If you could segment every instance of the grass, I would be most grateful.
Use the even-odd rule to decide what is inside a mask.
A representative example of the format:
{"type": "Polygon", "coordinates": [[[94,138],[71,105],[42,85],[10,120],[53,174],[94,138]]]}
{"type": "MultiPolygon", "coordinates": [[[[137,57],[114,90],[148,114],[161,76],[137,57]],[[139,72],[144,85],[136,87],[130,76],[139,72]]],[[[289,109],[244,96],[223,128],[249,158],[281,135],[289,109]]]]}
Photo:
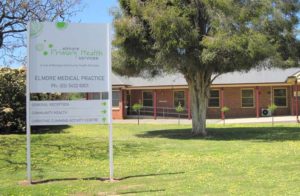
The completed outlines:
{"type": "Polygon", "coordinates": [[[120,125],[114,125],[114,149],[115,177],[118,181],[111,183],[101,179],[109,176],[108,150],[108,130],[106,126],[90,125],[55,127],[32,134],[32,166],[33,180],[37,183],[28,187],[21,182],[26,179],[26,135],[0,135],[0,195],[132,195],[136,194],[143,195],[299,195],[300,191],[300,128],[294,124],[283,124],[272,127],[268,125],[228,125],[224,127],[219,125],[209,125],[209,135],[205,138],[200,137],[194,138],[190,136],[190,127],[186,125],[120,125]]]}

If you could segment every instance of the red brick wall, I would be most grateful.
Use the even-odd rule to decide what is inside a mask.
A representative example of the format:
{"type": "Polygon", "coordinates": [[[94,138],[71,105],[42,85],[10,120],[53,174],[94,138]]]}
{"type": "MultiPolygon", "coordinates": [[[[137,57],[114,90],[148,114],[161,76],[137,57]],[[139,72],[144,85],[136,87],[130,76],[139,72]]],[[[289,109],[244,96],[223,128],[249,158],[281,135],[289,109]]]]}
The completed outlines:
{"type": "MultiPolygon", "coordinates": [[[[297,98],[295,96],[294,99],[294,104],[293,102],[294,108],[290,110],[292,110],[292,114],[295,115],[296,115],[296,102],[297,98]]],[[[298,114],[300,114],[300,96],[298,98],[298,114]]],[[[300,86],[298,86],[298,95],[300,95],[300,90],[300,86]]],[[[294,88],[294,92],[296,96],[296,88],[294,88]]],[[[291,96],[291,100],[292,98],[292,91],[290,95],[291,96]]],[[[290,101],[292,102],[292,100],[290,101]]]]}
{"type": "Polygon", "coordinates": [[[135,104],[136,103],[142,103],[142,91],[140,90],[131,90],[131,106],[135,104]]]}
{"type": "MultiPolygon", "coordinates": [[[[246,87],[254,89],[254,108],[241,108],[241,101],[241,87],[224,87],[224,106],[231,108],[226,114],[226,118],[252,117],[256,117],[256,86],[246,87]]],[[[175,90],[171,89],[157,89],[157,107],[165,107],[172,108],[174,107],[173,94],[175,90]]],[[[266,87],[259,87],[260,94],[259,95],[259,116],[261,113],[261,108],[267,108],[271,101],[271,93],[272,91],[270,86],[266,87]]],[[[271,87],[274,88],[287,88],[287,107],[278,108],[275,113],[275,115],[292,115],[291,100],[292,94],[291,87],[287,86],[283,86],[279,87],[271,87]]],[[[220,90],[220,108],[208,108],[207,113],[207,118],[221,118],[221,114],[220,110],[221,104],[221,88],[213,88],[220,90]]],[[[142,102],[142,94],[143,90],[131,90],[131,106],[135,103],[142,102]]],[[[121,119],[125,116],[124,108],[121,100],[119,105],[120,105],[118,110],[113,110],[113,119],[121,119]]],[[[175,89],[185,91],[185,105],[187,110],[188,98],[188,89],[175,89]]],[[[125,92],[124,91],[122,97],[125,103],[125,92]]],[[[299,114],[300,112],[300,100],[299,102],[299,114]]],[[[149,91],[154,91],[153,89],[149,91]]],[[[299,90],[300,92],[300,85],[299,90]]]]}
{"type": "MultiPolygon", "coordinates": [[[[166,89],[146,90],[131,90],[131,106],[136,103],[140,103],[139,102],[143,103],[143,99],[142,95],[143,91],[152,91],[153,93],[153,99],[154,97],[154,91],[156,91],[157,99],[156,104],[157,102],[157,113],[160,113],[156,115],[158,115],[162,116],[163,114],[163,110],[165,113],[170,112],[175,112],[174,102],[174,91],[184,91],[185,95],[185,107],[187,111],[188,97],[188,89],[186,88],[184,89],[166,89]]],[[[154,100],[153,103],[154,105],[154,100]]]]}
{"type": "Polygon", "coordinates": [[[113,107],[112,112],[112,118],[115,119],[124,119],[124,102],[125,104],[124,94],[125,92],[123,90],[119,89],[113,89],[115,90],[119,90],[119,94],[120,98],[119,103],[119,107],[113,107]]]}
{"type": "MultiPolygon", "coordinates": [[[[241,105],[241,89],[244,89],[240,87],[238,87],[224,88],[224,105],[230,108],[229,112],[226,113],[226,117],[232,118],[245,117],[256,117],[256,102],[257,102],[255,94],[256,92],[256,87],[254,86],[252,87],[248,87],[246,88],[254,89],[254,107],[252,108],[242,108],[241,105]]],[[[282,86],[278,86],[274,87],[259,87],[259,116],[261,113],[261,109],[263,108],[267,108],[270,103],[271,103],[272,91],[273,88],[286,88],[287,90],[287,107],[280,107],[276,110],[275,115],[290,115],[291,113],[291,102],[290,87],[282,86]]]]}
{"type": "MultiPolygon", "coordinates": [[[[298,98],[298,111],[300,115],[300,95],[298,98]]],[[[300,86],[298,86],[298,90],[300,93],[300,86]]]]}
{"type": "Polygon", "coordinates": [[[261,99],[261,108],[267,108],[268,106],[271,102],[271,89],[282,88],[286,88],[287,90],[287,107],[278,107],[274,114],[275,115],[290,115],[291,113],[291,102],[290,87],[286,87],[282,86],[284,87],[262,87],[261,90],[260,101],[261,99]]]}
{"type": "MultiPolygon", "coordinates": [[[[184,91],[185,93],[185,107],[187,107],[188,99],[187,101],[188,95],[188,89],[175,89],[177,90],[169,89],[159,89],[155,90],[157,94],[157,107],[173,108],[174,106],[174,100],[173,95],[174,91],[184,91]]],[[[143,90],[136,90],[131,90],[131,106],[136,103],[143,102],[142,95],[143,90]]],[[[154,90],[144,90],[145,91],[150,91],[154,92],[154,90]]]]}
{"type": "Polygon", "coordinates": [[[158,89],[160,90],[156,90],[157,94],[157,107],[169,107],[169,108],[173,107],[173,90],[169,89],[168,90],[158,89]]]}

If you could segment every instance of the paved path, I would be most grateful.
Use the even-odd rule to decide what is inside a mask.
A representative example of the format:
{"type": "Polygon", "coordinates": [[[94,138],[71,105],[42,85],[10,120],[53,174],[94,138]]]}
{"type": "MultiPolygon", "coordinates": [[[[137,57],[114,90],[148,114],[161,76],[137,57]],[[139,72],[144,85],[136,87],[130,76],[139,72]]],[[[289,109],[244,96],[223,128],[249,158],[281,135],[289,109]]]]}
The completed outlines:
{"type": "MultiPolygon", "coordinates": [[[[259,118],[242,118],[226,119],[226,124],[231,124],[250,123],[271,123],[272,121],[272,117],[261,117],[259,118]]],[[[140,119],[140,124],[177,124],[179,120],[175,119],[156,119],[158,120],[151,119],[140,119]]],[[[278,117],[274,117],[274,122],[278,122],[285,123],[287,122],[296,123],[296,116],[276,116],[278,117]]],[[[123,120],[113,120],[113,123],[135,124],[137,123],[137,119],[127,119],[123,120]]],[[[223,124],[223,121],[219,119],[207,119],[207,123],[210,124],[223,124]]],[[[181,119],[180,122],[182,124],[192,124],[192,120],[185,119],[181,119]]],[[[299,119],[300,121],[300,116],[299,119]]]]}

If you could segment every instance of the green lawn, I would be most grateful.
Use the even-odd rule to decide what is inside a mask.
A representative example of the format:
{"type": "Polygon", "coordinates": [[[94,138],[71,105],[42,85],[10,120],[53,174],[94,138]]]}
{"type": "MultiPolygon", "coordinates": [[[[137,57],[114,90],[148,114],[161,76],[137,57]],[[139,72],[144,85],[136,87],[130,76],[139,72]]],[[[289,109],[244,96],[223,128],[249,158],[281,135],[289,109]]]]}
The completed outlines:
{"type": "Polygon", "coordinates": [[[190,137],[190,126],[164,125],[114,125],[115,178],[119,180],[112,183],[100,179],[109,176],[108,151],[108,130],[106,126],[88,125],[58,127],[32,134],[32,166],[33,178],[36,184],[27,187],[22,181],[26,179],[26,135],[0,135],[0,195],[119,195],[123,194],[160,195],[299,195],[300,191],[300,129],[298,125],[292,124],[281,124],[273,128],[268,125],[229,125],[223,126],[209,125],[209,135],[205,138],[196,138],[190,137]]]}

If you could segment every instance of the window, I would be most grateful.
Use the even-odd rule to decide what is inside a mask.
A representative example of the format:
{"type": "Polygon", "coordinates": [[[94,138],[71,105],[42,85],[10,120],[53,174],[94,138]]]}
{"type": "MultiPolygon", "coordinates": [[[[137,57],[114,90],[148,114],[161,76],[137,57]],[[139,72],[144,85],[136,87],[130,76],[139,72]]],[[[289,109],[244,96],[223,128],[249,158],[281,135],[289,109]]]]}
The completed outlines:
{"type": "Polygon", "coordinates": [[[274,94],[273,98],[274,96],[274,104],[277,106],[282,107],[286,107],[287,105],[287,93],[285,88],[281,88],[283,89],[274,89],[273,93],[274,92],[273,96],[274,94]]]}
{"type": "Polygon", "coordinates": [[[179,102],[181,106],[184,107],[185,105],[185,100],[184,91],[174,91],[174,100],[173,98],[174,102],[174,107],[177,107],[179,104],[179,102]]]}
{"type": "Polygon", "coordinates": [[[208,102],[208,107],[218,107],[220,106],[219,95],[219,90],[210,90],[210,94],[208,102]]]}
{"type": "Polygon", "coordinates": [[[242,98],[241,102],[242,100],[242,102],[241,106],[244,107],[254,107],[254,93],[253,89],[242,89],[241,94],[242,98]]]}
{"type": "Polygon", "coordinates": [[[100,100],[101,97],[101,93],[91,93],[91,96],[90,94],[89,99],[94,100],[100,100]]]}
{"type": "Polygon", "coordinates": [[[143,106],[148,107],[153,107],[153,96],[152,92],[143,92],[143,106]]]}
{"type": "MultiPolygon", "coordinates": [[[[100,95],[100,99],[103,100],[107,100],[108,98],[108,92],[101,92],[100,95]]],[[[118,91],[117,90],[117,92],[118,92],[118,91]]]]}
{"type": "Polygon", "coordinates": [[[106,99],[107,101],[108,97],[108,92],[100,92],[98,93],[91,93],[90,99],[97,100],[105,100],[106,99]]]}
{"type": "Polygon", "coordinates": [[[120,92],[118,91],[112,91],[112,107],[119,107],[120,96],[120,92]]]}

